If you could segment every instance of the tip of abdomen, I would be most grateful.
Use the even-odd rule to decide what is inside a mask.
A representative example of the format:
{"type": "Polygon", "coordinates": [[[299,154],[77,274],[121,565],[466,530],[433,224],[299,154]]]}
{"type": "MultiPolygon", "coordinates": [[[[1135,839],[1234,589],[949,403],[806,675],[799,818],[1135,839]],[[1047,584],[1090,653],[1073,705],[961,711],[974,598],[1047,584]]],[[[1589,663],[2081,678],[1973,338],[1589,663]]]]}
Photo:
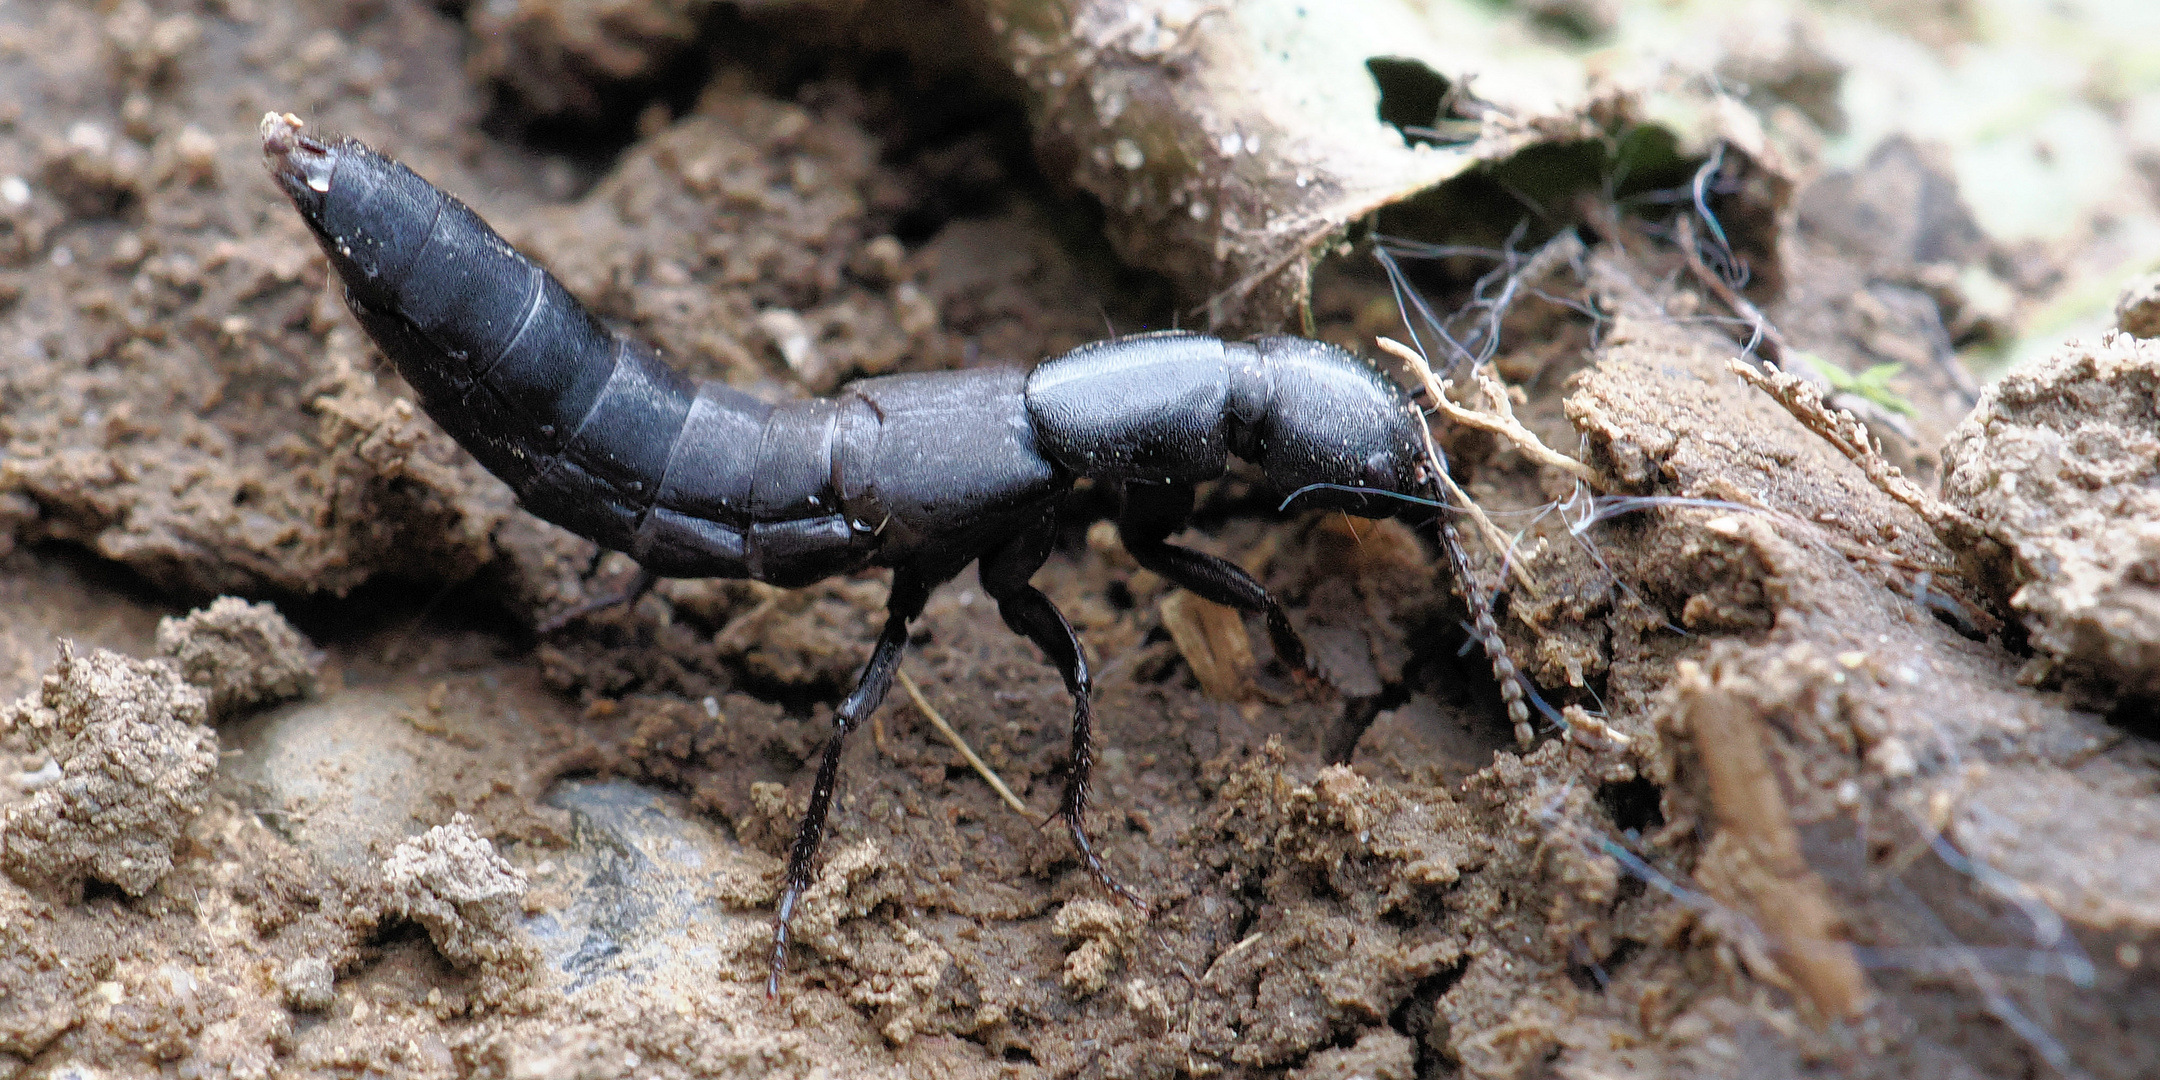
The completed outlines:
{"type": "Polygon", "coordinates": [[[258,126],[266,167],[285,192],[297,202],[319,199],[329,191],[334,163],[330,145],[303,133],[304,122],[293,113],[267,112],[258,126]]]}

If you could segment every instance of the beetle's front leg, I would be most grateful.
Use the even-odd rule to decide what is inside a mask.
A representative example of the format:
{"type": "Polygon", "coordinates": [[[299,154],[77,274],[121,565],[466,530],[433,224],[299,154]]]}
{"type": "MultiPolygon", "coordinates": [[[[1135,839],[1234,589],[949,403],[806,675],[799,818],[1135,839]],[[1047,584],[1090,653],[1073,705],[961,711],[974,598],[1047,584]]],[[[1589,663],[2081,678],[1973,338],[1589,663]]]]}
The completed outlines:
{"type": "Polygon", "coordinates": [[[1124,507],[1118,521],[1121,540],[1131,556],[1143,567],[1212,602],[1245,612],[1263,614],[1277,655],[1294,675],[1313,674],[1304,645],[1281,606],[1262,585],[1230,561],[1168,543],[1166,537],[1185,526],[1194,506],[1194,490],[1190,485],[1126,483],[1124,507]]]}
{"type": "Polygon", "coordinates": [[[809,885],[835,788],[845,736],[879,707],[898,670],[909,637],[908,622],[920,615],[936,582],[921,574],[903,568],[895,570],[888,605],[888,619],[854,691],[835,711],[832,731],[825,743],[810,803],[793,839],[775,921],[775,941],[768,983],[768,996],[776,996],[789,945],[789,923],[797,905],[809,885]]]}

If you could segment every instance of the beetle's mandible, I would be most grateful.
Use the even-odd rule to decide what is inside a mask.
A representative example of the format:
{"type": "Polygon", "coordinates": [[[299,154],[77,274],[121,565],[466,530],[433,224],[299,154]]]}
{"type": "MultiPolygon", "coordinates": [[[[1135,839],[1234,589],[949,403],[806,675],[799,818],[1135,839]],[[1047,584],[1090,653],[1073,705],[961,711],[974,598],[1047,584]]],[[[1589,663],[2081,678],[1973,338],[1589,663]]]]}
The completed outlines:
{"type": "Polygon", "coordinates": [[[1401,391],[1367,365],[1332,345],[1283,335],[1236,343],[1193,333],[1144,334],[1086,345],[1028,371],[1000,368],[894,375],[849,383],[833,398],[771,404],[713,381],[694,382],[665,364],[650,347],[610,332],[537,263],[513,249],[466,205],[359,141],[308,137],[296,117],[271,113],[260,126],[267,166],[330,258],[353,314],[416,392],[425,411],[486,467],[511,485],[527,510],[638,561],[643,585],[656,576],[750,578],[791,587],[877,565],[893,570],[887,620],[856,686],[836,710],[806,814],[794,836],[777,912],[771,990],[784,966],[789,918],[810,881],[847,734],[880,705],[931,591],[973,563],[1008,627],[1038,645],[1060,672],[1074,703],[1070,767],[1059,813],[1084,865],[1105,890],[1145,907],[1103,867],[1083,828],[1092,759],[1089,669],[1082,646],[1062,614],[1029,581],[1050,553],[1059,501],[1082,478],[1123,488],[1119,535],[1137,563],[1209,600],[1264,617],[1279,657],[1298,669],[1306,651],[1278,604],[1259,583],[1230,562],[1167,543],[1192,510],[1195,484],[1222,475],[1231,454],[1254,463],[1284,492],[1321,484],[1301,501],[1366,517],[1390,517],[1402,504],[1393,495],[1430,493],[1422,421],[1401,391]]]}

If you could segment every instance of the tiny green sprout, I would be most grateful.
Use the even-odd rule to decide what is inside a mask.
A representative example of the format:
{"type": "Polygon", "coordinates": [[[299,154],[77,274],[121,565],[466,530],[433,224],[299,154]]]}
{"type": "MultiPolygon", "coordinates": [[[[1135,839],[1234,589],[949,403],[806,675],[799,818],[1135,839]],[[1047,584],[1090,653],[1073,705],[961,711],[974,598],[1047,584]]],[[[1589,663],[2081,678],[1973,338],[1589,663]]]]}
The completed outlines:
{"type": "Polygon", "coordinates": [[[1916,409],[1890,385],[1890,380],[1903,370],[1903,364],[1891,362],[1871,366],[1856,375],[1810,352],[1796,351],[1792,355],[1823,376],[1837,391],[1854,394],[1884,408],[1904,416],[1914,416],[1916,409]]]}

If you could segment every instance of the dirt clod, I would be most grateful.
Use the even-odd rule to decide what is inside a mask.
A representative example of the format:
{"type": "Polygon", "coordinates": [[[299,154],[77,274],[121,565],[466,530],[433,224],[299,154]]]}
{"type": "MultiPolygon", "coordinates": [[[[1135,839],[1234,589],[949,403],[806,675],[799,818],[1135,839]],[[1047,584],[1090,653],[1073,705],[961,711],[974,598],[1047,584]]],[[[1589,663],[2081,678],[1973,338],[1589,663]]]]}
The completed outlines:
{"type": "Polygon", "coordinates": [[[1353,1046],[1326,1049],[1312,1055],[1304,1066],[1290,1072],[1291,1080],[1413,1080],[1417,1075],[1415,1045],[1411,1039],[1391,1030],[1378,1029],[1367,1032],[1353,1046]]]}
{"type": "Polygon", "coordinates": [[[185,677],[208,694],[212,713],[222,716],[238,709],[312,694],[321,658],[270,603],[250,603],[229,595],[179,618],[165,617],[158,626],[158,649],[176,663],[185,677]]]}
{"type": "Polygon", "coordinates": [[[2061,664],[2071,679],[2096,680],[2105,692],[2143,696],[2160,693],[2160,344],[2116,334],[2098,341],[2068,343],[2042,362],[2014,372],[1991,388],[1945,446],[1943,497],[1981,519],[2001,548],[1977,554],[1996,563],[1991,577],[2016,591],[1998,599],[2022,617],[2037,649],[2061,664]]]}
{"type": "Polygon", "coordinates": [[[1062,978],[1064,985],[1082,997],[1099,992],[1107,985],[1120,959],[1125,939],[1130,933],[1130,923],[1125,911],[1102,900],[1073,900],[1064,905],[1053,919],[1053,928],[1057,934],[1075,942],[1075,947],[1067,954],[1062,978]]]}
{"type": "Polygon", "coordinates": [[[702,13],[711,6],[710,0],[517,0],[473,5],[468,14],[476,48],[467,65],[474,76],[501,84],[516,94],[522,107],[542,116],[567,116],[587,121],[599,120],[612,93],[618,96],[623,84],[647,81],[694,43],[702,13]]]}
{"type": "Polygon", "coordinates": [[[400,844],[382,864],[382,879],[389,891],[384,910],[413,919],[426,928],[439,953],[459,966],[522,966],[529,950],[518,926],[520,900],[526,889],[526,876],[497,855],[490,841],[476,832],[469,817],[460,813],[449,823],[400,844]]]}
{"type": "Polygon", "coordinates": [[[47,885],[75,893],[87,878],[109,882],[133,897],[148,893],[172,867],[174,847],[191,821],[201,812],[218,759],[216,734],[204,725],[204,696],[164,660],[138,661],[103,649],[81,658],[64,642],[57,663],[38,692],[0,712],[0,737],[21,742],[47,759],[41,782],[27,800],[7,807],[0,819],[0,868],[27,885],[47,885]]]}

